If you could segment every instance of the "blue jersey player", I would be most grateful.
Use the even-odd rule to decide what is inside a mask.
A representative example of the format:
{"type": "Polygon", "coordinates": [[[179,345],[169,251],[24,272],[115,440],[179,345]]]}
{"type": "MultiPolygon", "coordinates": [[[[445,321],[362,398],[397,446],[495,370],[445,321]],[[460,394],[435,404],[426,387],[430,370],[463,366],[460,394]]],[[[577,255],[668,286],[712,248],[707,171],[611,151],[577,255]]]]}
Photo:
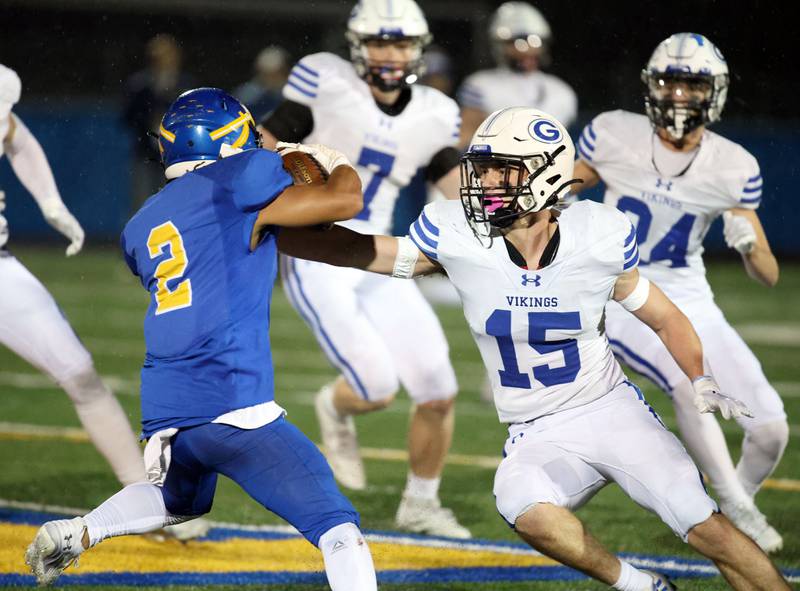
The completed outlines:
{"type": "Polygon", "coordinates": [[[81,552],[108,537],[147,532],[208,513],[211,508],[218,474],[229,477],[266,508],[285,519],[322,551],[329,583],[334,591],[375,590],[376,580],[371,555],[359,529],[357,512],[335,485],[332,472],[315,445],[284,418],[285,412],[274,400],[274,384],[269,337],[270,298],[277,267],[276,240],[278,226],[304,226],[344,220],[354,216],[362,207],[359,177],[339,154],[318,145],[312,151],[331,173],[327,184],[294,186],[277,153],[260,149],[251,114],[241,103],[219,89],[201,88],[180,95],[164,116],[158,136],[167,182],[126,225],[121,240],[126,262],[152,296],[143,327],[147,349],[141,376],[142,422],[149,482],[129,485],[84,517],[48,522],[41,527],[25,556],[40,584],[50,584],[81,552]]]}

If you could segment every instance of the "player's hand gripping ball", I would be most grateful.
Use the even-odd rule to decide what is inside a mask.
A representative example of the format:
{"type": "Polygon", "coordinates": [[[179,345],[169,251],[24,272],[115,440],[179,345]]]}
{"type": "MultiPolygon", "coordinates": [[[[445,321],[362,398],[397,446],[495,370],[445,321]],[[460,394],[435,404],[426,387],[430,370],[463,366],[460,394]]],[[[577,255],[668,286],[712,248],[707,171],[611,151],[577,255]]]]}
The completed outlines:
{"type": "Polygon", "coordinates": [[[314,157],[308,153],[296,150],[283,150],[281,154],[284,169],[291,175],[295,185],[302,185],[306,184],[313,185],[324,184],[328,178],[328,174],[314,157]]]}

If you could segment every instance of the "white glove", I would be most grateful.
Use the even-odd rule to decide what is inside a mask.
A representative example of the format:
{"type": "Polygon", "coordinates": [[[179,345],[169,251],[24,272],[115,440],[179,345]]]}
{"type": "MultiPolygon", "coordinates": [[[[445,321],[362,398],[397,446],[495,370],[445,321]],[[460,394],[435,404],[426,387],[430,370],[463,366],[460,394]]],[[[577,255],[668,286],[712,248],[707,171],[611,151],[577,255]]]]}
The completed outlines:
{"type": "Polygon", "coordinates": [[[351,166],[347,157],[342,153],[337,150],[321,144],[306,144],[282,142],[277,142],[276,149],[281,154],[285,152],[298,151],[306,153],[314,157],[329,175],[336,167],[343,165],[351,166]]]}
{"type": "Polygon", "coordinates": [[[78,253],[82,248],[85,236],[82,228],[79,223],[61,202],[48,204],[42,207],[42,212],[45,219],[51,226],[71,241],[66,250],[66,256],[72,256],[78,253]]]}
{"type": "Polygon", "coordinates": [[[748,407],[741,401],[725,395],[720,392],[720,388],[711,376],[701,376],[692,381],[695,395],[693,402],[698,411],[702,413],[714,412],[718,412],[722,415],[724,419],[737,418],[742,416],[751,417],[753,416],[748,407]]]}
{"type": "Polygon", "coordinates": [[[743,254],[749,253],[753,248],[757,239],[755,230],[751,222],[746,218],[740,215],[736,215],[729,211],[724,211],[723,216],[724,227],[723,231],[725,240],[728,247],[732,248],[743,254]]]}

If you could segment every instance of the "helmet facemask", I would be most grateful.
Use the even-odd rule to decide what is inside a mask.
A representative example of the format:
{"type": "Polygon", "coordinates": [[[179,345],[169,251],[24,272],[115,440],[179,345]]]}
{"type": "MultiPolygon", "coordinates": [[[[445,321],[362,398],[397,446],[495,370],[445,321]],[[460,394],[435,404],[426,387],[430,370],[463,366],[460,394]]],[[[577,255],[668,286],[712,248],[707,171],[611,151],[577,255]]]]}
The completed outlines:
{"type": "Polygon", "coordinates": [[[699,127],[707,125],[719,119],[727,92],[728,82],[727,75],[713,76],[709,75],[678,72],[642,72],[642,79],[646,86],[644,98],[647,116],[655,127],[666,129],[672,137],[678,140],[682,139],[689,133],[699,127]],[[679,96],[685,94],[685,99],[679,96]]]}
{"type": "Polygon", "coordinates": [[[350,48],[351,60],[359,76],[369,84],[385,92],[389,92],[401,89],[414,83],[425,73],[425,66],[422,56],[424,49],[430,42],[432,38],[430,34],[419,36],[405,36],[390,32],[378,35],[366,35],[348,31],[346,35],[350,48]],[[409,61],[373,60],[369,54],[369,44],[379,45],[391,43],[401,45],[410,44],[409,61]]]}
{"type": "Polygon", "coordinates": [[[500,234],[518,219],[528,214],[551,207],[557,203],[563,190],[569,185],[578,181],[563,178],[553,167],[557,157],[564,157],[565,146],[561,145],[552,152],[521,155],[474,151],[466,153],[461,160],[461,184],[460,195],[466,218],[479,238],[490,237],[500,234]],[[499,183],[485,187],[481,178],[492,167],[503,171],[499,183]]]}

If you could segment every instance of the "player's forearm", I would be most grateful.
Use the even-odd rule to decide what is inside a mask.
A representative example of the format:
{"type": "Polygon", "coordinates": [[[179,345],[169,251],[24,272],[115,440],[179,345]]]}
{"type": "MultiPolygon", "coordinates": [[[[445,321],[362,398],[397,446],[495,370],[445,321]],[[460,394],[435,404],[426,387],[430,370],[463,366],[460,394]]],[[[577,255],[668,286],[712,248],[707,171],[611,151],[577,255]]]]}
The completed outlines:
{"type": "Polygon", "coordinates": [[[278,248],[283,253],[298,258],[315,261],[342,267],[350,267],[368,270],[376,258],[375,237],[358,233],[340,226],[334,226],[327,230],[315,230],[307,228],[283,228],[278,236],[278,248]]]}
{"type": "Polygon", "coordinates": [[[688,318],[676,308],[662,320],[660,327],[654,330],[684,373],[692,380],[705,374],[703,360],[703,352],[700,340],[688,318]]]}
{"type": "Polygon", "coordinates": [[[337,166],[332,172],[327,183],[322,188],[329,193],[328,197],[324,198],[319,205],[322,211],[329,212],[328,218],[319,223],[349,220],[360,213],[363,208],[363,198],[361,181],[355,170],[349,166],[337,166]]]}
{"type": "Polygon", "coordinates": [[[777,284],[779,277],[779,266],[777,260],[770,250],[756,243],[753,249],[750,253],[741,255],[746,271],[750,277],[768,287],[773,287],[777,284]]]}

